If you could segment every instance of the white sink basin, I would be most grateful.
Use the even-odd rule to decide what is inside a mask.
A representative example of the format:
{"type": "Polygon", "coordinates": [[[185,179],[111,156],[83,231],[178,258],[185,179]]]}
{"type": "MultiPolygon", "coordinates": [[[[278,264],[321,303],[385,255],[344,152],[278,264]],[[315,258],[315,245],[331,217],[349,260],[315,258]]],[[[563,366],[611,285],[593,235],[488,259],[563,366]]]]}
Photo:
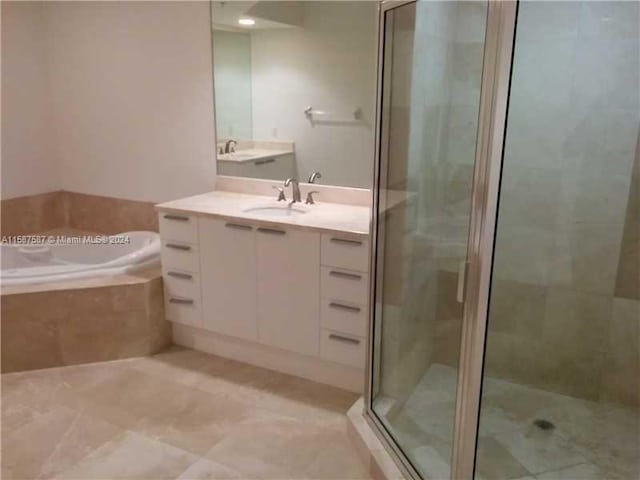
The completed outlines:
{"type": "Polygon", "coordinates": [[[307,211],[303,209],[293,207],[285,206],[280,207],[276,206],[262,206],[258,207],[252,207],[244,210],[245,213],[253,214],[258,216],[273,217],[290,217],[299,215],[307,213],[307,211]]]}

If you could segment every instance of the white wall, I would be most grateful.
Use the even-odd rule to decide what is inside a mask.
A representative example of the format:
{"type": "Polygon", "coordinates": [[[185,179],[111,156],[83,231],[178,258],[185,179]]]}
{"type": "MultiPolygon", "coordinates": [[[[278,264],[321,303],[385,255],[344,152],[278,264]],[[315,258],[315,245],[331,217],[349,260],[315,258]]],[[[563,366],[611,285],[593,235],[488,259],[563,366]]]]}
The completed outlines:
{"type": "Polygon", "coordinates": [[[376,55],[377,41],[376,21],[377,7],[376,2],[304,2],[304,28],[257,31],[252,33],[253,109],[253,133],[255,139],[295,141],[297,167],[301,179],[305,179],[314,169],[323,172],[322,183],[328,184],[370,187],[372,180],[375,122],[376,55]],[[358,125],[311,125],[302,112],[309,104],[318,109],[334,112],[339,116],[348,116],[357,106],[362,109],[365,123],[358,125]]]}
{"type": "Polygon", "coordinates": [[[217,30],[213,34],[214,74],[216,97],[216,131],[219,139],[226,138],[243,139],[247,140],[252,138],[251,59],[251,39],[249,34],[217,30]]]}
{"type": "Polygon", "coordinates": [[[53,140],[50,129],[51,117],[48,75],[46,67],[46,45],[45,26],[42,3],[30,3],[2,2],[0,7],[2,16],[2,138],[1,191],[3,199],[42,193],[59,188],[59,176],[52,156],[53,140]]]}
{"type": "Polygon", "coordinates": [[[58,189],[144,201],[163,201],[212,189],[215,176],[212,79],[209,7],[207,2],[73,2],[27,3],[9,6],[3,2],[3,57],[2,61],[3,107],[3,147],[3,198],[58,189]],[[50,80],[51,118],[45,114],[47,73],[50,80]],[[43,12],[44,19],[37,17],[36,12],[43,12]],[[11,16],[12,8],[21,13],[11,16]]]}
{"type": "Polygon", "coordinates": [[[49,15],[50,59],[57,152],[63,172],[62,187],[67,190],[138,200],[161,201],[211,190],[215,174],[211,52],[208,2],[64,2],[47,5],[49,15]]]}

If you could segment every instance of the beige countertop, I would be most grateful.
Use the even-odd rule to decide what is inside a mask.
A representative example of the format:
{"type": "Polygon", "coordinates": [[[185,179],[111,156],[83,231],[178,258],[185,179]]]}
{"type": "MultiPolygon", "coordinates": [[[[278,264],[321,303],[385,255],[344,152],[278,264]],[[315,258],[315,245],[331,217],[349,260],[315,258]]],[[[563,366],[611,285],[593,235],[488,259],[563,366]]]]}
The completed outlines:
{"type": "Polygon", "coordinates": [[[236,150],[235,152],[220,154],[217,155],[217,160],[238,163],[252,162],[258,160],[272,158],[285,155],[293,154],[293,150],[274,149],[256,148],[251,148],[249,149],[236,150]]]}
{"type": "MultiPolygon", "coordinates": [[[[370,207],[331,203],[324,203],[316,195],[316,202],[313,206],[302,203],[277,202],[276,197],[277,193],[274,189],[274,196],[266,196],[224,191],[214,191],[199,195],[162,203],[155,206],[159,211],[217,217],[231,220],[243,219],[257,224],[272,225],[284,225],[327,232],[352,234],[358,236],[368,236],[370,221],[370,207]],[[285,209],[290,208],[305,212],[288,216],[273,216],[249,209],[274,208],[285,209]]],[[[302,187],[302,198],[306,197],[306,190],[302,187]]]]}

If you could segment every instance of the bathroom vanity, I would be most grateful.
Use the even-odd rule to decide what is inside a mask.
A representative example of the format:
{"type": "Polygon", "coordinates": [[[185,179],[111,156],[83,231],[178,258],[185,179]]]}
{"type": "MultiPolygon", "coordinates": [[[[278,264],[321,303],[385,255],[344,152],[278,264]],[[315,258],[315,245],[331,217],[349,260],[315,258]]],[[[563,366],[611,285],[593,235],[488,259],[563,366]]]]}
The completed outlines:
{"type": "Polygon", "coordinates": [[[160,233],[162,240],[162,264],[167,319],[174,322],[174,338],[176,343],[357,391],[361,390],[367,342],[369,279],[369,207],[319,202],[313,205],[277,201],[275,197],[223,191],[216,191],[158,205],[160,233]]]}
{"type": "Polygon", "coordinates": [[[376,84],[376,2],[305,2],[282,9],[268,3],[241,6],[239,2],[213,2],[211,10],[214,87],[216,191],[158,205],[167,319],[172,320],[175,343],[356,391],[362,391],[367,344],[369,292],[369,231],[375,138],[376,84]],[[286,201],[278,201],[284,179],[308,180],[301,193],[295,180],[286,201]],[[253,19],[250,26],[237,23],[240,8],[253,19]],[[317,190],[315,204],[305,204],[305,196],[317,190]]]}

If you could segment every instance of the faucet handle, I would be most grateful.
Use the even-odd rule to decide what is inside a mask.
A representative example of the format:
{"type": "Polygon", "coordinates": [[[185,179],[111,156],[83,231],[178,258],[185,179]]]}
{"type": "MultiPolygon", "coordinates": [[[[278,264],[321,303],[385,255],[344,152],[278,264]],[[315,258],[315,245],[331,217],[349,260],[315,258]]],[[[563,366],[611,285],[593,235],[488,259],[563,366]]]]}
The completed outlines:
{"type": "Polygon", "coordinates": [[[311,191],[307,193],[305,204],[315,204],[314,197],[313,199],[313,194],[319,193],[319,191],[311,191]]]}
{"type": "Polygon", "coordinates": [[[278,200],[276,201],[286,201],[286,197],[285,195],[284,188],[283,187],[275,186],[276,185],[272,186],[273,189],[277,189],[279,193],[278,196],[278,200]]]}

